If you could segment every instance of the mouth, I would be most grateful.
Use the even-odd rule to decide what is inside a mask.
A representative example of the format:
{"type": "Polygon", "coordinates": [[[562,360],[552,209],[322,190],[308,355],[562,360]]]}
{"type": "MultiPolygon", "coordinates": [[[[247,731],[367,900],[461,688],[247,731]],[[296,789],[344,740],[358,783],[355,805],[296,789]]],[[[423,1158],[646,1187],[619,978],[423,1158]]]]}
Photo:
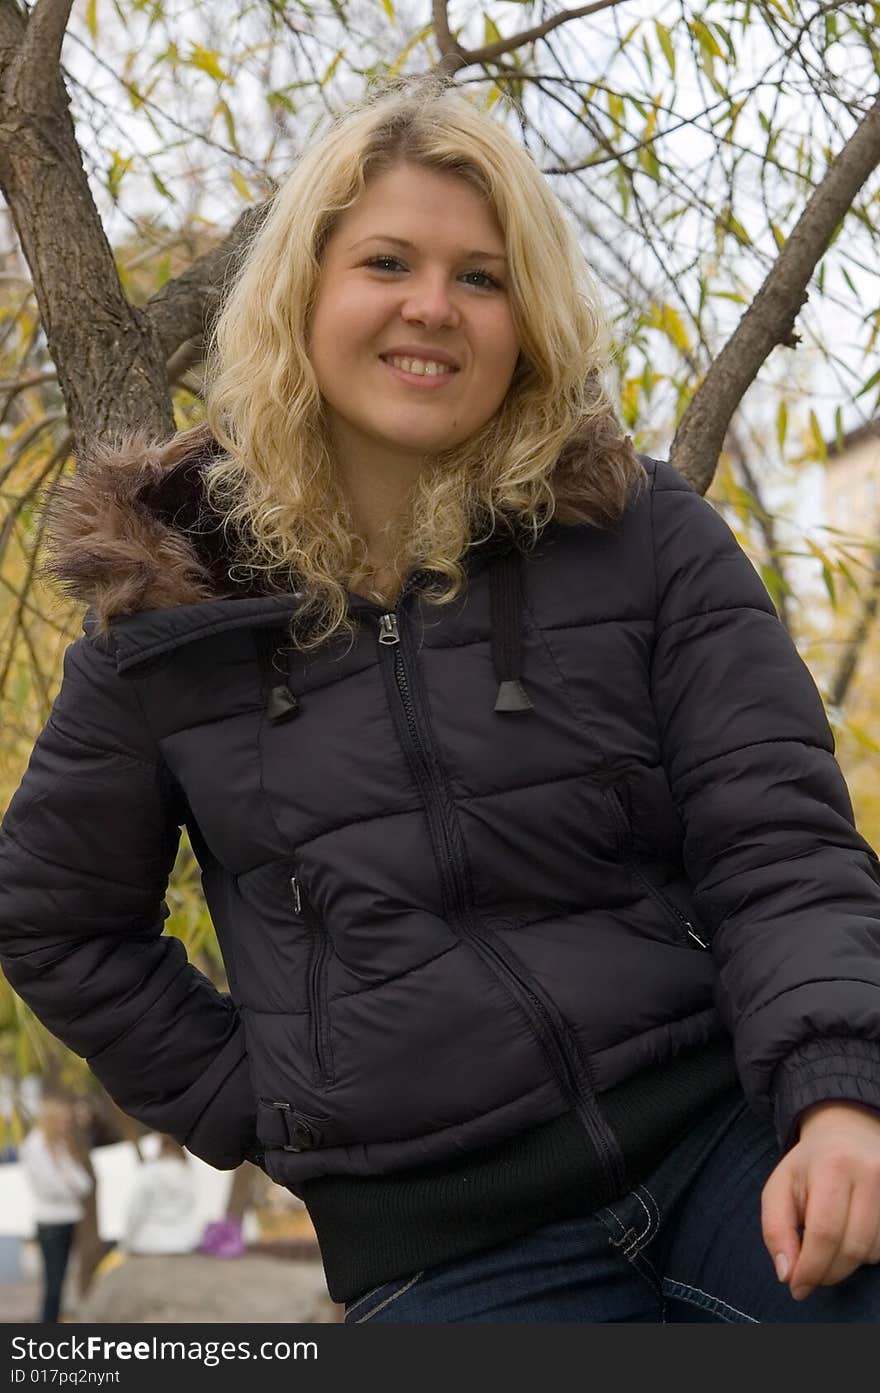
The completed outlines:
{"type": "Polygon", "coordinates": [[[385,358],[380,356],[379,361],[400,381],[408,385],[428,390],[436,390],[446,385],[458,375],[458,369],[445,370],[431,375],[420,373],[410,372],[393,364],[385,358]]]}

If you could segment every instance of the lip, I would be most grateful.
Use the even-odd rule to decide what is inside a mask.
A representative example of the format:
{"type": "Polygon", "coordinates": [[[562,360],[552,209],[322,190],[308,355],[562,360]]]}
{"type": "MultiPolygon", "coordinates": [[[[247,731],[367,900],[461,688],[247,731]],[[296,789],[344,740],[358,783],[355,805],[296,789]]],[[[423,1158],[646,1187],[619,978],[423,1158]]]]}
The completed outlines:
{"type": "Polygon", "coordinates": [[[378,359],[401,383],[425,390],[437,390],[449,384],[457,375],[456,371],[449,372],[431,376],[419,375],[405,371],[388,362],[383,358],[378,359]]]}

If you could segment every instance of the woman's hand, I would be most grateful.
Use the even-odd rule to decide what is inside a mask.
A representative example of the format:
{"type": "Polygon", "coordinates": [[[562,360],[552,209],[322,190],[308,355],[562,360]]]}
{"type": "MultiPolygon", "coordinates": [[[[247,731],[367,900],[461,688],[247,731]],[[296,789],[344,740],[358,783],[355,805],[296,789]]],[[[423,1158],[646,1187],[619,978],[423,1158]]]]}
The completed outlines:
{"type": "Polygon", "coordinates": [[[780,1279],[788,1282],[793,1298],[801,1300],[819,1285],[836,1285],[861,1265],[880,1262],[880,1116],[870,1108],[847,1102],[832,1102],[813,1105],[802,1115],[798,1142],[780,1161],[763,1187],[761,1207],[763,1237],[780,1279]]]}

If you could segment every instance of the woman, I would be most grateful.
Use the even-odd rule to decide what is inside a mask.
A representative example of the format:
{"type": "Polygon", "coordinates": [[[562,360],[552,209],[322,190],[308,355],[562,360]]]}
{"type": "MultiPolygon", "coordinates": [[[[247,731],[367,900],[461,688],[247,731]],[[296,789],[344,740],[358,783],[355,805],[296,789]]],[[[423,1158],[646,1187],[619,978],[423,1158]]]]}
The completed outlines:
{"type": "Polygon", "coordinates": [[[124,1227],[120,1245],[128,1254],[149,1255],[187,1254],[195,1250],[201,1236],[202,1224],[198,1217],[196,1184],[185,1151],[171,1136],[163,1135],[159,1140],[159,1151],[139,1167],[127,1205],[124,1227]]]}
{"type": "Polygon", "coordinates": [[[42,1103],[37,1123],[24,1139],[20,1151],[22,1171],[32,1195],[36,1231],[43,1267],[43,1294],[41,1322],[58,1322],[63,1286],[77,1225],[83,1216],[83,1199],[92,1189],[92,1179],[87,1170],[76,1160],[73,1149],[73,1111],[68,1101],[47,1096],[42,1103]]]}
{"type": "Polygon", "coordinates": [[[374,93],[304,153],[246,252],[217,324],[209,363],[206,425],[159,445],[137,440],[84,461],[51,515],[52,576],[90,609],[66,660],[63,687],[3,826],[0,949],[10,982],[129,1112],[220,1168],[251,1158],[305,1201],[318,1234],[330,1292],[351,1320],[862,1320],[880,1316],[878,1209],[880,1166],[880,888],[877,855],[857,831],[820,698],[756,573],[723,521],[667,464],[637,457],[616,423],[604,382],[608,340],[593,282],[559,204],[517,141],[455,92],[428,80],[374,93]],[[217,994],[162,928],[164,891],[183,823],[197,854],[231,989],[217,994]]]}

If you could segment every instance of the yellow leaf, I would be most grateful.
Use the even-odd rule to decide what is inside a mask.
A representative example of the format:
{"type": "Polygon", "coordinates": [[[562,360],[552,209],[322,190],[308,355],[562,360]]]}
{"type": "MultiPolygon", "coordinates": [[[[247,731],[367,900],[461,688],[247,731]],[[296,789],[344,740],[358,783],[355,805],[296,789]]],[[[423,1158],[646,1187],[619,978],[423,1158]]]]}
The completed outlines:
{"type": "Polygon", "coordinates": [[[96,41],[98,32],[97,21],[97,0],[88,0],[86,11],[86,23],[91,38],[96,41]]]}
{"type": "Polygon", "coordinates": [[[393,22],[396,18],[395,12],[392,0],[382,0],[383,7],[390,18],[393,22]]]}
{"type": "Polygon", "coordinates": [[[819,460],[823,462],[827,461],[827,445],[817,417],[814,411],[811,410],[809,414],[810,437],[811,443],[819,460]]]}
{"type": "Polygon", "coordinates": [[[248,184],[242,175],[237,169],[233,168],[231,175],[232,181],[236,189],[243,198],[248,201],[253,201],[253,195],[248,184]]]}
{"type": "Polygon", "coordinates": [[[661,330],[674,343],[676,347],[685,352],[689,351],[691,346],[683,321],[675,308],[667,304],[661,306],[652,306],[650,321],[652,326],[661,330]]]}
{"type": "Polygon", "coordinates": [[[218,53],[195,44],[187,61],[190,65],[206,73],[219,81],[226,80],[229,76],[220,66],[218,53]]]}
{"type": "Polygon", "coordinates": [[[621,391],[621,406],[625,424],[631,428],[635,425],[638,415],[638,403],[641,385],[639,378],[633,377],[624,382],[621,391]]]}

